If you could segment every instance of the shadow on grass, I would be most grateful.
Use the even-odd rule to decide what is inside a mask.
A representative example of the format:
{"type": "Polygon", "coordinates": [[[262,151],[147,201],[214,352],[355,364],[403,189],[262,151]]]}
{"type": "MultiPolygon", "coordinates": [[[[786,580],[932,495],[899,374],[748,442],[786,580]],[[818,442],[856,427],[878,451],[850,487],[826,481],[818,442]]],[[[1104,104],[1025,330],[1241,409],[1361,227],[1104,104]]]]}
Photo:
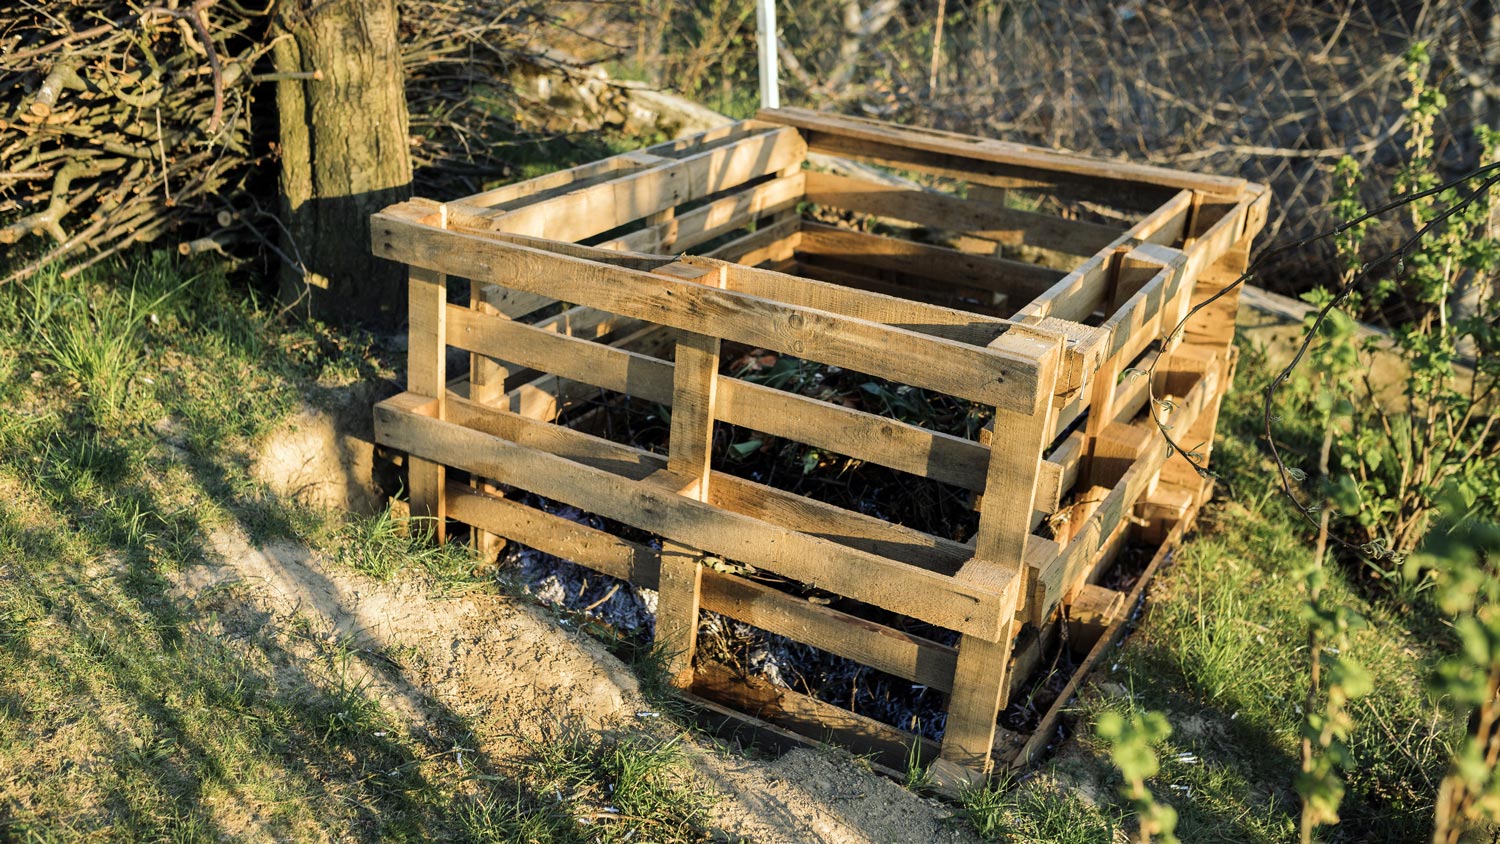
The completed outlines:
{"type": "Polygon", "coordinates": [[[67,319],[77,343],[86,343],[94,310],[108,308],[120,292],[81,286],[46,301],[29,291],[0,291],[0,354],[11,362],[0,400],[29,410],[0,421],[0,840],[62,840],[103,834],[117,840],[217,841],[228,837],[380,840],[508,840],[523,831],[539,840],[576,840],[572,818],[479,754],[466,719],[415,689],[385,658],[267,616],[221,593],[190,607],[172,593],[181,571],[218,560],[211,537],[217,528],[240,529],[253,538],[306,538],[317,520],[269,498],[249,476],[249,445],[292,409],[320,372],[337,365],[347,380],[377,379],[379,366],[356,341],[308,328],[283,333],[220,286],[183,302],[159,300],[164,316],[131,314],[140,347],[128,350],[120,373],[67,369],[41,345],[21,344],[27,328],[55,329],[67,319]],[[423,705],[426,724],[415,729],[386,714],[363,679],[366,671],[423,705]],[[93,401],[95,377],[122,377],[124,399],[107,413],[93,401]]]}

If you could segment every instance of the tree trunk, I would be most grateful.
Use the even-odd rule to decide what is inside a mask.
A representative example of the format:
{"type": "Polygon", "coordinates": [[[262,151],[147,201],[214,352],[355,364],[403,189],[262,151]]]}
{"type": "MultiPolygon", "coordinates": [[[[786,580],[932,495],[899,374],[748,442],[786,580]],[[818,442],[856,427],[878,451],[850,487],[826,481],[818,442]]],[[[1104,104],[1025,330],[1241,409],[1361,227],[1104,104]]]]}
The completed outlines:
{"type": "Polygon", "coordinates": [[[407,113],[397,32],[398,17],[395,0],[283,0],[277,23],[281,36],[274,49],[280,127],[282,246],[286,261],[279,280],[282,299],[301,314],[334,321],[357,321],[385,328],[397,326],[405,315],[405,273],[403,267],[371,256],[369,215],[410,196],[411,175],[407,113]]]}

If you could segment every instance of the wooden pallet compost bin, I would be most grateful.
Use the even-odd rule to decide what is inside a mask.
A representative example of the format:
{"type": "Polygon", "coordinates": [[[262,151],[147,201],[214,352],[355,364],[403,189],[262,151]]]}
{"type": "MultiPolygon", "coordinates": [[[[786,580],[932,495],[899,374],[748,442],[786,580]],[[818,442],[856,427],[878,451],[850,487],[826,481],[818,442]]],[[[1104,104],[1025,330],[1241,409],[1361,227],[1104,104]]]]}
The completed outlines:
{"type": "Polygon", "coordinates": [[[1029,740],[997,729],[997,713],[1060,629],[1075,649],[1118,631],[1128,596],[1097,584],[1125,545],[1157,547],[1179,535],[1210,489],[1147,415],[1148,378],[1128,376],[1155,366],[1154,394],[1176,440],[1207,458],[1221,399],[1230,379],[1236,295],[1223,296],[1169,343],[1159,342],[1189,309],[1235,280],[1266,217],[1267,192],[1246,181],[1094,159],[1011,143],[785,108],[740,123],[445,203],[412,199],[373,217],[374,253],[410,266],[410,356],[407,391],[376,407],[378,443],[407,455],[413,513],[434,516],[446,532],[465,524],[480,543],[501,537],[659,592],[656,633],[683,694],[719,719],[757,727],[762,737],[833,739],[901,768],[913,749],[946,778],[978,776],[1032,758],[1054,723],[1029,740]],[[972,493],[978,528],[968,537],[940,537],[734,475],[715,443],[715,423],[785,439],[972,493]],[[940,743],[694,657],[701,612],[717,612],[948,695],[940,743]],[[749,380],[721,366],[732,350],[761,349],[967,401],[994,420],[971,439],[749,380]],[[590,419],[625,397],[671,408],[665,454],[642,449],[590,419]],[[538,496],[638,530],[631,539],[532,506],[538,496]],[[909,631],[916,621],[957,635],[952,646],[909,631]],[[449,372],[450,349],[470,353],[467,372],[449,372]],[[835,600],[811,602],[787,584],[814,587],[835,600]]]}

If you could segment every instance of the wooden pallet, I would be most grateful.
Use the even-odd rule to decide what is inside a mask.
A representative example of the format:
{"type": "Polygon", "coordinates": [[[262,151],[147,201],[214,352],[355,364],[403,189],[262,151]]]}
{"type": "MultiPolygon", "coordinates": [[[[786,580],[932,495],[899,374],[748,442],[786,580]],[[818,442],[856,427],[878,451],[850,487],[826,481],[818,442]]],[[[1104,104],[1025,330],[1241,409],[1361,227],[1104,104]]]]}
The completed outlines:
{"type": "Polygon", "coordinates": [[[1237,277],[1266,215],[1267,193],[1243,181],[1091,159],[1001,142],[784,108],[713,131],[447,203],[412,199],[373,217],[373,251],[411,266],[408,391],[376,406],[377,441],[408,454],[413,512],[467,525],[482,544],[506,538],[658,592],[657,636],[668,646],[673,680],[713,718],[738,720],[764,736],[832,737],[896,765],[915,749],[948,781],[983,775],[1036,749],[997,732],[997,713],[1062,623],[1078,638],[1108,639],[1126,598],[1095,584],[1128,541],[1169,547],[1207,495],[1203,483],[1146,415],[1147,382],[1122,373],[1156,364],[1155,396],[1171,398],[1175,438],[1207,454],[1230,371],[1235,297],[1226,297],[1169,344],[1158,342],[1185,313],[1237,277]],[[979,530],[960,543],[720,472],[712,449],[715,423],[738,425],[973,492],[979,530]],[[694,658],[700,613],[708,609],[949,695],[941,744],[694,658]],[[975,441],[738,378],[720,366],[724,346],[763,348],[991,407],[994,423],[975,441]],[[666,455],[605,437],[583,409],[604,391],[671,407],[666,455]],[[525,505],[503,491],[522,490],[659,536],[657,548],[525,505]],[[811,603],[761,580],[704,565],[708,555],[841,596],[835,607],[811,603]],[[878,177],[838,175],[807,168],[809,151],[885,167],[878,177]],[[958,633],[956,647],[901,630],[890,618],[912,619],[958,633]],[[471,353],[468,373],[448,373],[449,347],[471,353]],[[455,305],[450,287],[467,279],[468,301],[455,305]]]}

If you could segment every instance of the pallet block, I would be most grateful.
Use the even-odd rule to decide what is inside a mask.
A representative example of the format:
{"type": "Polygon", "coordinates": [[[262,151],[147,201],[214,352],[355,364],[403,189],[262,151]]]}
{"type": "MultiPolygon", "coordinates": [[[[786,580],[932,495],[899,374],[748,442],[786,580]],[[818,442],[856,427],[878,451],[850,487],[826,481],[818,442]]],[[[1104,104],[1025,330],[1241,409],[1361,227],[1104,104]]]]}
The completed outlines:
{"type": "Polygon", "coordinates": [[[997,714],[1062,623],[1103,643],[1127,613],[1126,597],[1095,584],[1128,542],[1171,545],[1208,494],[1196,471],[1169,451],[1145,407],[1149,395],[1171,399],[1174,436],[1209,443],[1230,374],[1233,320],[1216,309],[1169,343],[1161,342],[1192,306],[1235,279],[1266,216],[1267,192],[1246,181],[1087,158],[997,141],[786,108],[698,135],[445,203],[415,199],[373,216],[373,252],[411,266],[409,390],[376,406],[377,441],[410,455],[412,511],[469,527],[476,541],[492,549],[503,537],[659,592],[657,632],[671,654],[671,678],[714,721],[739,719],[761,736],[839,740],[896,769],[917,754],[943,782],[969,781],[1034,754],[1034,742],[997,735],[997,714]],[[961,543],[724,473],[714,462],[715,423],[738,425],[972,492],[979,529],[961,543]],[[947,694],[946,727],[940,744],[694,657],[700,613],[717,612],[947,694]],[[724,344],[772,351],[965,400],[994,414],[987,431],[972,440],[746,380],[720,368],[724,344]],[[665,455],[610,436],[600,393],[642,399],[672,409],[665,455]],[[659,537],[649,545],[521,504],[505,490],[523,490],[659,537]],[[838,607],[811,603],[767,582],[705,565],[710,556],[839,596],[838,607]],[[870,179],[808,169],[810,151],[863,162],[870,179]],[[893,617],[953,631],[957,646],[908,632],[893,617]],[[471,353],[469,371],[454,378],[444,369],[450,347],[471,353]],[[1155,363],[1155,382],[1129,376],[1155,363]]]}

